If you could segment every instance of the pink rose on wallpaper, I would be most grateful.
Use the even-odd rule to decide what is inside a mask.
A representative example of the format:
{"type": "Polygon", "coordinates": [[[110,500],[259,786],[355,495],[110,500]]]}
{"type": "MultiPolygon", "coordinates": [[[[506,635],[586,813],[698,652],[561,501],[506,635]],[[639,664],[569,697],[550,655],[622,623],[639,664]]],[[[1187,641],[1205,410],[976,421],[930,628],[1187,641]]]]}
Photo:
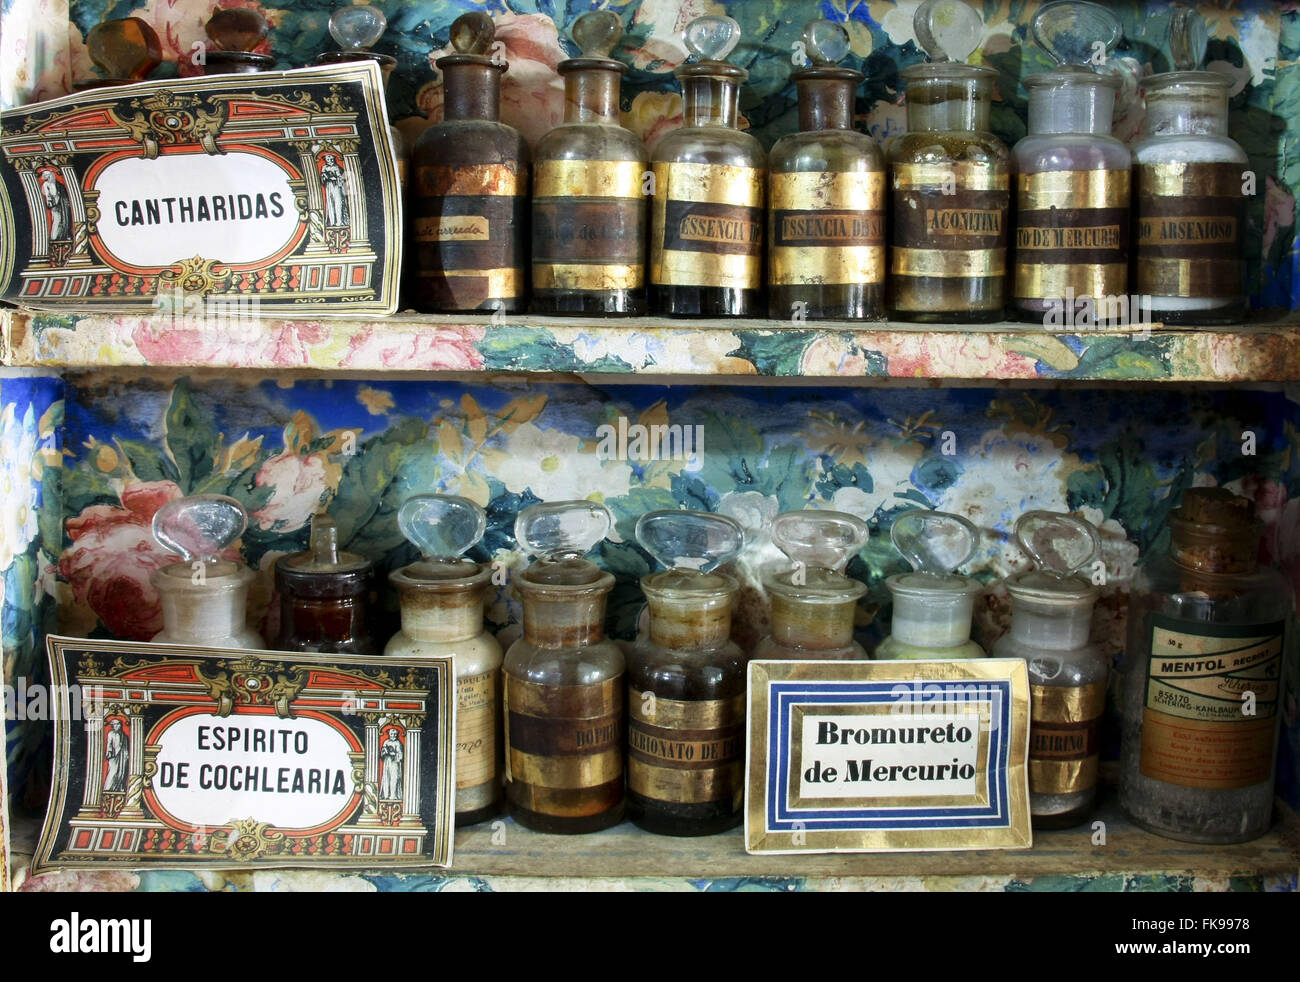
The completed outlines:
{"type": "Polygon", "coordinates": [[[67,519],[66,528],[72,543],[59,560],[59,573],[70,583],[77,603],[88,605],[115,636],[130,640],[149,640],[163,628],[159,596],[148,580],[154,571],[178,559],[154,540],[151,530],[152,515],[164,504],[183,495],[173,481],[139,482],[125,488],[121,494],[121,507],[102,505],[87,506],[78,516],[67,519]]]}
{"type": "MultiPolygon", "coordinates": [[[[194,63],[195,43],[205,48],[210,46],[204,26],[216,9],[239,8],[253,8],[262,12],[271,25],[273,33],[280,12],[268,10],[254,0],[217,0],[211,3],[196,4],[188,0],[148,0],[144,4],[127,13],[115,14],[115,16],[135,16],[149,23],[159,35],[163,60],[177,62],[179,76],[184,77],[203,75],[202,66],[194,63]]],[[[269,53],[269,43],[265,42],[255,50],[261,53],[269,53]]]]}
{"type": "Polygon", "coordinates": [[[368,369],[390,369],[436,371],[467,371],[480,369],[485,361],[477,346],[486,335],[486,329],[479,327],[440,327],[421,328],[419,332],[403,335],[384,328],[368,328],[350,338],[348,351],[341,363],[343,368],[368,369]]]}
{"type": "Polygon", "coordinates": [[[291,532],[303,527],[320,508],[327,504],[337,489],[344,468],[337,458],[344,452],[356,452],[359,433],[353,430],[336,430],[324,435],[330,442],[312,449],[317,442],[317,427],[310,417],[299,411],[284,430],[285,451],[267,459],[254,477],[255,488],[271,488],[271,497],[265,505],[250,513],[250,521],[265,531],[291,532]]]}
{"type": "Polygon", "coordinates": [[[1292,227],[1295,223],[1295,197],[1288,189],[1281,185],[1271,176],[1266,176],[1265,223],[1262,241],[1262,252],[1266,257],[1270,251],[1280,229],[1292,227]]]}
{"type": "Polygon", "coordinates": [[[680,93],[658,92],[640,92],[633,98],[629,111],[623,114],[622,123],[642,140],[648,151],[653,151],[654,147],[665,134],[680,127],[683,122],[683,103],[680,93]]]}

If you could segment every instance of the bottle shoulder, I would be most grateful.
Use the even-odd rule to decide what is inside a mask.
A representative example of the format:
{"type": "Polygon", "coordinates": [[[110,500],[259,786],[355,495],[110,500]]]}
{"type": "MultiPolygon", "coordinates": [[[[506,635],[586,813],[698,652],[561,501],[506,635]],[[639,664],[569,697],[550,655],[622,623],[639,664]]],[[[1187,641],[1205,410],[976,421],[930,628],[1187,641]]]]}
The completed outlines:
{"type": "Polygon", "coordinates": [[[665,135],[656,146],[652,156],[653,163],[685,163],[749,167],[764,170],[767,165],[767,156],[758,140],[746,132],[725,127],[682,127],[665,135]]]}
{"type": "Polygon", "coordinates": [[[528,144],[520,132],[507,124],[488,120],[451,120],[434,124],[423,131],[417,138],[412,149],[413,163],[456,165],[475,162],[496,162],[507,163],[515,161],[527,167],[531,157],[528,144]]]}
{"type": "Polygon", "coordinates": [[[551,130],[539,140],[533,153],[533,161],[537,166],[547,161],[575,161],[598,160],[648,162],[648,156],[641,140],[629,130],[620,126],[589,123],[571,123],[561,125],[551,130]]]}
{"type": "Polygon", "coordinates": [[[558,649],[541,648],[520,637],[507,650],[504,661],[504,669],[512,677],[537,684],[554,685],[585,685],[601,683],[621,676],[626,669],[624,654],[617,643],[607,639],[592,644],[558,649]]]}
{"type": "Polygon", "coordinates": [[[859,173],[882,172],[885,166],[884,154],[874,140],[865,134],[850,130],[802,131],[779,139],[769,152],[768,163],[770,173],[827,172],[852,172],[859,173]]]}
{"type": "Polygon", "coordinates": [[[991,133],[978,131],[918,131],[901,134],[890,144],[889,159],[891,165],[906,164],[924,164],[963,163],[989,166],[995,170],[1010,170],[1011,154],[1005,143],[991,133]]]}
{"type": "Polygon", "coordinates": [[[1016,173],[1031,173],[1047,171],[1103,170],[1127,170],[1132,166],[1133,154],[1123,142],[1107,136],[1070,134],[1029,135],[1015,144],[1012,153],[1016,173]]]}
{"type": "Polygon", "coordinates": [[[1133,146],[1134,160],[1138,165],[1176,163],[1234,163],[1247,164],[1249,159],[1240,145],[1228,137],[1219,135],[1185,134],[1148,137],[1133,146]]]}
{"type": "Polygon", "coordinates": [[[882,640],[874,655],[875,660],[943,660],[981,658],[985,656],[985,650],[971,639],[957,646],[940,648],[916,646],[901,642],[891,635],[882,640]]]}

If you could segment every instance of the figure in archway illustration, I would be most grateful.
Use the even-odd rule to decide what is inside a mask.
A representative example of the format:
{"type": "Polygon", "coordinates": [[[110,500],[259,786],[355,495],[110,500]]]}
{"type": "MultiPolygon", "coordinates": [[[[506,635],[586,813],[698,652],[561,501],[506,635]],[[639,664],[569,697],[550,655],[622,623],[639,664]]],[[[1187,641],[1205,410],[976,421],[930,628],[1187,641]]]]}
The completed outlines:
{"type": "Polygon", "coordinates": [[[126,792],[129,764],[129,748],[128,735],[124,732],[121,719],[113,718],[110,722],[105,744],[105,756],[107,767],[103,788],[105,792],[126,792]]]}
{"type": "Polygon", "coordinates": [[[324,206],[324,222],[326,227],[343,227],[349,225],[349,212],[347,200],[347,177],[338,160],[338,156],[330,151],[322,155],[319,170],[324,206]]]}
{"type": "Polygon", "coordinates": [[[381,768],[379,798],[383,800],[401,800],[403,796],[403,769],[404,749],[399,738],[398,728],[390,727],[385,732],[385,739],[380,748],[380,756],[381,768]]]}

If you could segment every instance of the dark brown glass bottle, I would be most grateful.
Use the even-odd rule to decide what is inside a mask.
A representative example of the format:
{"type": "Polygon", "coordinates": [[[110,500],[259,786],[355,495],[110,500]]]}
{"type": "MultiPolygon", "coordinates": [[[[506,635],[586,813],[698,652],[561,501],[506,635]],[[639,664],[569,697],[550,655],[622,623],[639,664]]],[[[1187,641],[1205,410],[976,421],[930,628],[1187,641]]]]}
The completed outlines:
{"type": "Polygon", "coordinates": [[[275,587],[280,600],[280,624],[273,645],[277,650],[361,654],[379,654],[368,624],[368,604],[373,585],[371,564],[359,555],[338,552],[336,531],[333,521],[324,516],[317,516],[312,522],[311,545],[307,551],[280,557],[274,564],[275,587]]]}
{"type": "Polygon", "coordinates": [[[557,69],[565,79],[565,122],[540,140],[534,156],[532,218],[532,309],[537,313],[599,315],[644,313],[645,307],[645,269],[647,196],[642,192],[648,157],[639,138],[620,125],[619,82],[627,67],[607,56],[622,35],[622,23],[613,11],[590,11],[577,19],[572,34],[582,49],[582,57],[561,62],[557,69]]]}
{"type": "Polygon", "coordinates": [[[438,59],[437,66],[444,74],[444,121],[426,129],[417,140],[412,155],[413,181],[410,203],[411,302],[418,309],[431,312],[464,312],[484,310],[523,311],[526,305],[529,150],[521,134],[499,121],[499,82],[507,67],[486,56],[494,41],[494,27],[488,14],[476,12],[460,16],[452,25],[451,38],[456,53],[438,59]]]}

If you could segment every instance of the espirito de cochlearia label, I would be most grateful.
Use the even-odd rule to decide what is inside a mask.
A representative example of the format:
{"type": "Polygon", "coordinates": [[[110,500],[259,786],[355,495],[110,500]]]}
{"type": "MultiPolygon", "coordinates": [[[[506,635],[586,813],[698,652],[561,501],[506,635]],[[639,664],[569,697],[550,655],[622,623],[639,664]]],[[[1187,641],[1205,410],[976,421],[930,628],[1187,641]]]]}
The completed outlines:
{"type": "Polygon", "coordinates": [[[456,682],[451,658],[404,659],[201,648],[50,636],[47,644],[54,687],[56,755],[50,805],[33,862],[33,871],[79,868],[445,867],[451,863],[455,802],[454,777],[456,682]]]}
{"type": "Polygon", "coordinates": [[[1029,687],[1025,663],[1018,659],[981,659],[969,661],[904,662],[755,661],[750,663],[745,828],[747,852],[754,853],[840,852],[1024,848],[1032,845],[1026,768],[1029,728],[1029,687]]]}
{"type": "Polygon", "coordinates": [[[393,313],[397,306],[402,220],[397,165],[385,113],[382,76],[377,63],[356,62],[290,71],[159,80],[83,92],[4,113],[0,124],[0,297],[31,307],[86,311],[194,311],[196,303],[255,298],[260,314],[318,314],[393,313]]]}

